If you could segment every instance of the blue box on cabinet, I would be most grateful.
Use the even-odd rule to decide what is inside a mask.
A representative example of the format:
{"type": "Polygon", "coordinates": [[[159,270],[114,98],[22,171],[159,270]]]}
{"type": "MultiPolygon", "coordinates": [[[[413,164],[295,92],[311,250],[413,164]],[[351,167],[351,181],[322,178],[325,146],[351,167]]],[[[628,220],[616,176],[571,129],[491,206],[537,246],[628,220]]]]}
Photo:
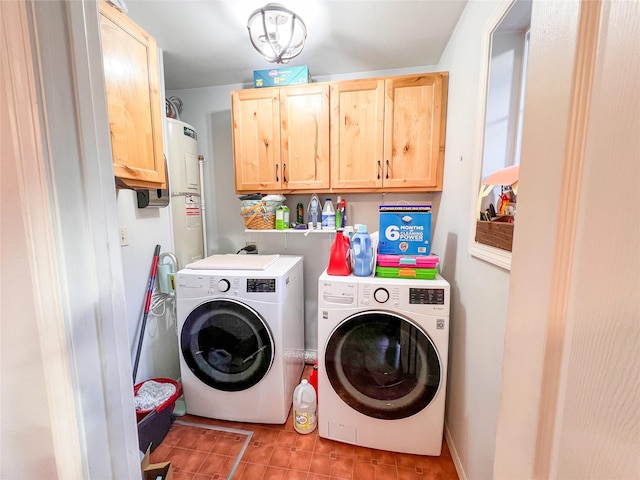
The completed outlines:
{"type": "Polygon", "coordinates": [[[415,205],[379,205],[379,236],[378,253],[394,255],[429,255],[431,250],[431,204],[415,205]]]}
{"type": "Polygon", "coordinates": [[[254,70],[254,87],[258,88],[263,87],[282,86],[298,84],[306,84],[311,83],[311,79],[307,65],[298,67],[292,67],[276,68],[264,70],[254,70]]]}

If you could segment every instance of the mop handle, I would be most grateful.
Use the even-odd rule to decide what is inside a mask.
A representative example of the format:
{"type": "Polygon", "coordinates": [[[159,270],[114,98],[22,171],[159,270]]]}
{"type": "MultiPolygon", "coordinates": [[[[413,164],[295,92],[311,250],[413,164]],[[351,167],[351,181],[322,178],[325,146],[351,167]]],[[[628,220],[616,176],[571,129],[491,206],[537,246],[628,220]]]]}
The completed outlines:
{"type": "Polygon", "coordinates": [[[153,293],[157,271],[157,267],[159,262],[160,245],[156,245],[151,269],[149,285],[144,309],[144,313],[147,314],[150,309],[150,305],[153,293]]]}
{"type": "Polygon", "coordinates": [[[139,360],[141,352],[141,349],[145,331],[154,286],[159,258],[161,245],[156,245],[153,258],[145,304],[140,335],[137,348],[133,371],[133,382],[135,386],[139,360]]]}

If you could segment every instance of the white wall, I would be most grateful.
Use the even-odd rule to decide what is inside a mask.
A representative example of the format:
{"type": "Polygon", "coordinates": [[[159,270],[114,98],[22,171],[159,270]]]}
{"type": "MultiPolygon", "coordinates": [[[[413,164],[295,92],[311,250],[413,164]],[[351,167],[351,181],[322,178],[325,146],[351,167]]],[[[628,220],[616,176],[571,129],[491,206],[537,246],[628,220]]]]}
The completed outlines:
{"type": "Polygon", "coordinates": [[[451,448],[461,476],[471,479],[492,479],[498,406],[500,395],[502,358],[509,280],[509,272],[470,256],[468,251],[469,227],[469,206],[478,188],[472,186],[472,170],[476,149],[478,112],[482,65],[481,50],[483,29],[500,2],[481,1],[468,4],[440,60],[439,70],[449,71],[449,95],[444,180],[444,186],[433,239],[433,248],[444,253],[441,267],[444,277],[452,284],[452,297],[448,394],[446,422],[451,448]]]}
{"type": "MultiPolygon", "coordinates": [[[[173,252],[169,207],[138,209],[136,191],[123,189],[117,192],[118,225],[127,229],[129,245],[121,247],[126,300],[126,323],[128,328],[132,367],[134,363],[142,326],[143,314],[155,246],[160,244],[162,253],[173,252]]],[[[136,377],[136,383],[152,378],[165,377],[176,379],[180,378],[175,316],[168,308],[164,315],[159,317],[150,312],[148,316],[136,377]]]]}

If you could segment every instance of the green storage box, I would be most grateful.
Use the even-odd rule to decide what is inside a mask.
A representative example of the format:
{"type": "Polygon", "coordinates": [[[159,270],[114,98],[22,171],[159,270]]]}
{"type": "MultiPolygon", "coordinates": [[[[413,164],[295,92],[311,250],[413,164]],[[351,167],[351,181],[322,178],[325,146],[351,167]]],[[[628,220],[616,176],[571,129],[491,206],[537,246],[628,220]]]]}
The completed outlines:
{"type": "Polygon", "coordinates": [[[438,272],[437,268],[430,269],[426,268],[406,268],[386,267],[376,266],[376,276],[386,278],[406,278],[417,279],[434,280],[438,272]]]}

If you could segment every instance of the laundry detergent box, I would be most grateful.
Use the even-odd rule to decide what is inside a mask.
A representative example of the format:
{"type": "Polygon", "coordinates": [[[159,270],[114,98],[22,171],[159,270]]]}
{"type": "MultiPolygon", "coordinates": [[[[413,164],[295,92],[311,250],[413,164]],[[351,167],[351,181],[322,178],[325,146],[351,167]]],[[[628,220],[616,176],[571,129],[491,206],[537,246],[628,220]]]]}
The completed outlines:
{"type": "Polygon", "coordinates": [[[292,67],[276,68],[264,70],[254,70],[254,87],[266,87],[303,84],[311,83],[311,79],[308,68],[307,66],[300,66],[296,67],[292,67]]]}
{"type": "Polygon", "coordinates": [[[431,203],[416,205],[379,205],[379,235],[378,254],[383,255],[429,255],[431,250],[431,203]]]}

